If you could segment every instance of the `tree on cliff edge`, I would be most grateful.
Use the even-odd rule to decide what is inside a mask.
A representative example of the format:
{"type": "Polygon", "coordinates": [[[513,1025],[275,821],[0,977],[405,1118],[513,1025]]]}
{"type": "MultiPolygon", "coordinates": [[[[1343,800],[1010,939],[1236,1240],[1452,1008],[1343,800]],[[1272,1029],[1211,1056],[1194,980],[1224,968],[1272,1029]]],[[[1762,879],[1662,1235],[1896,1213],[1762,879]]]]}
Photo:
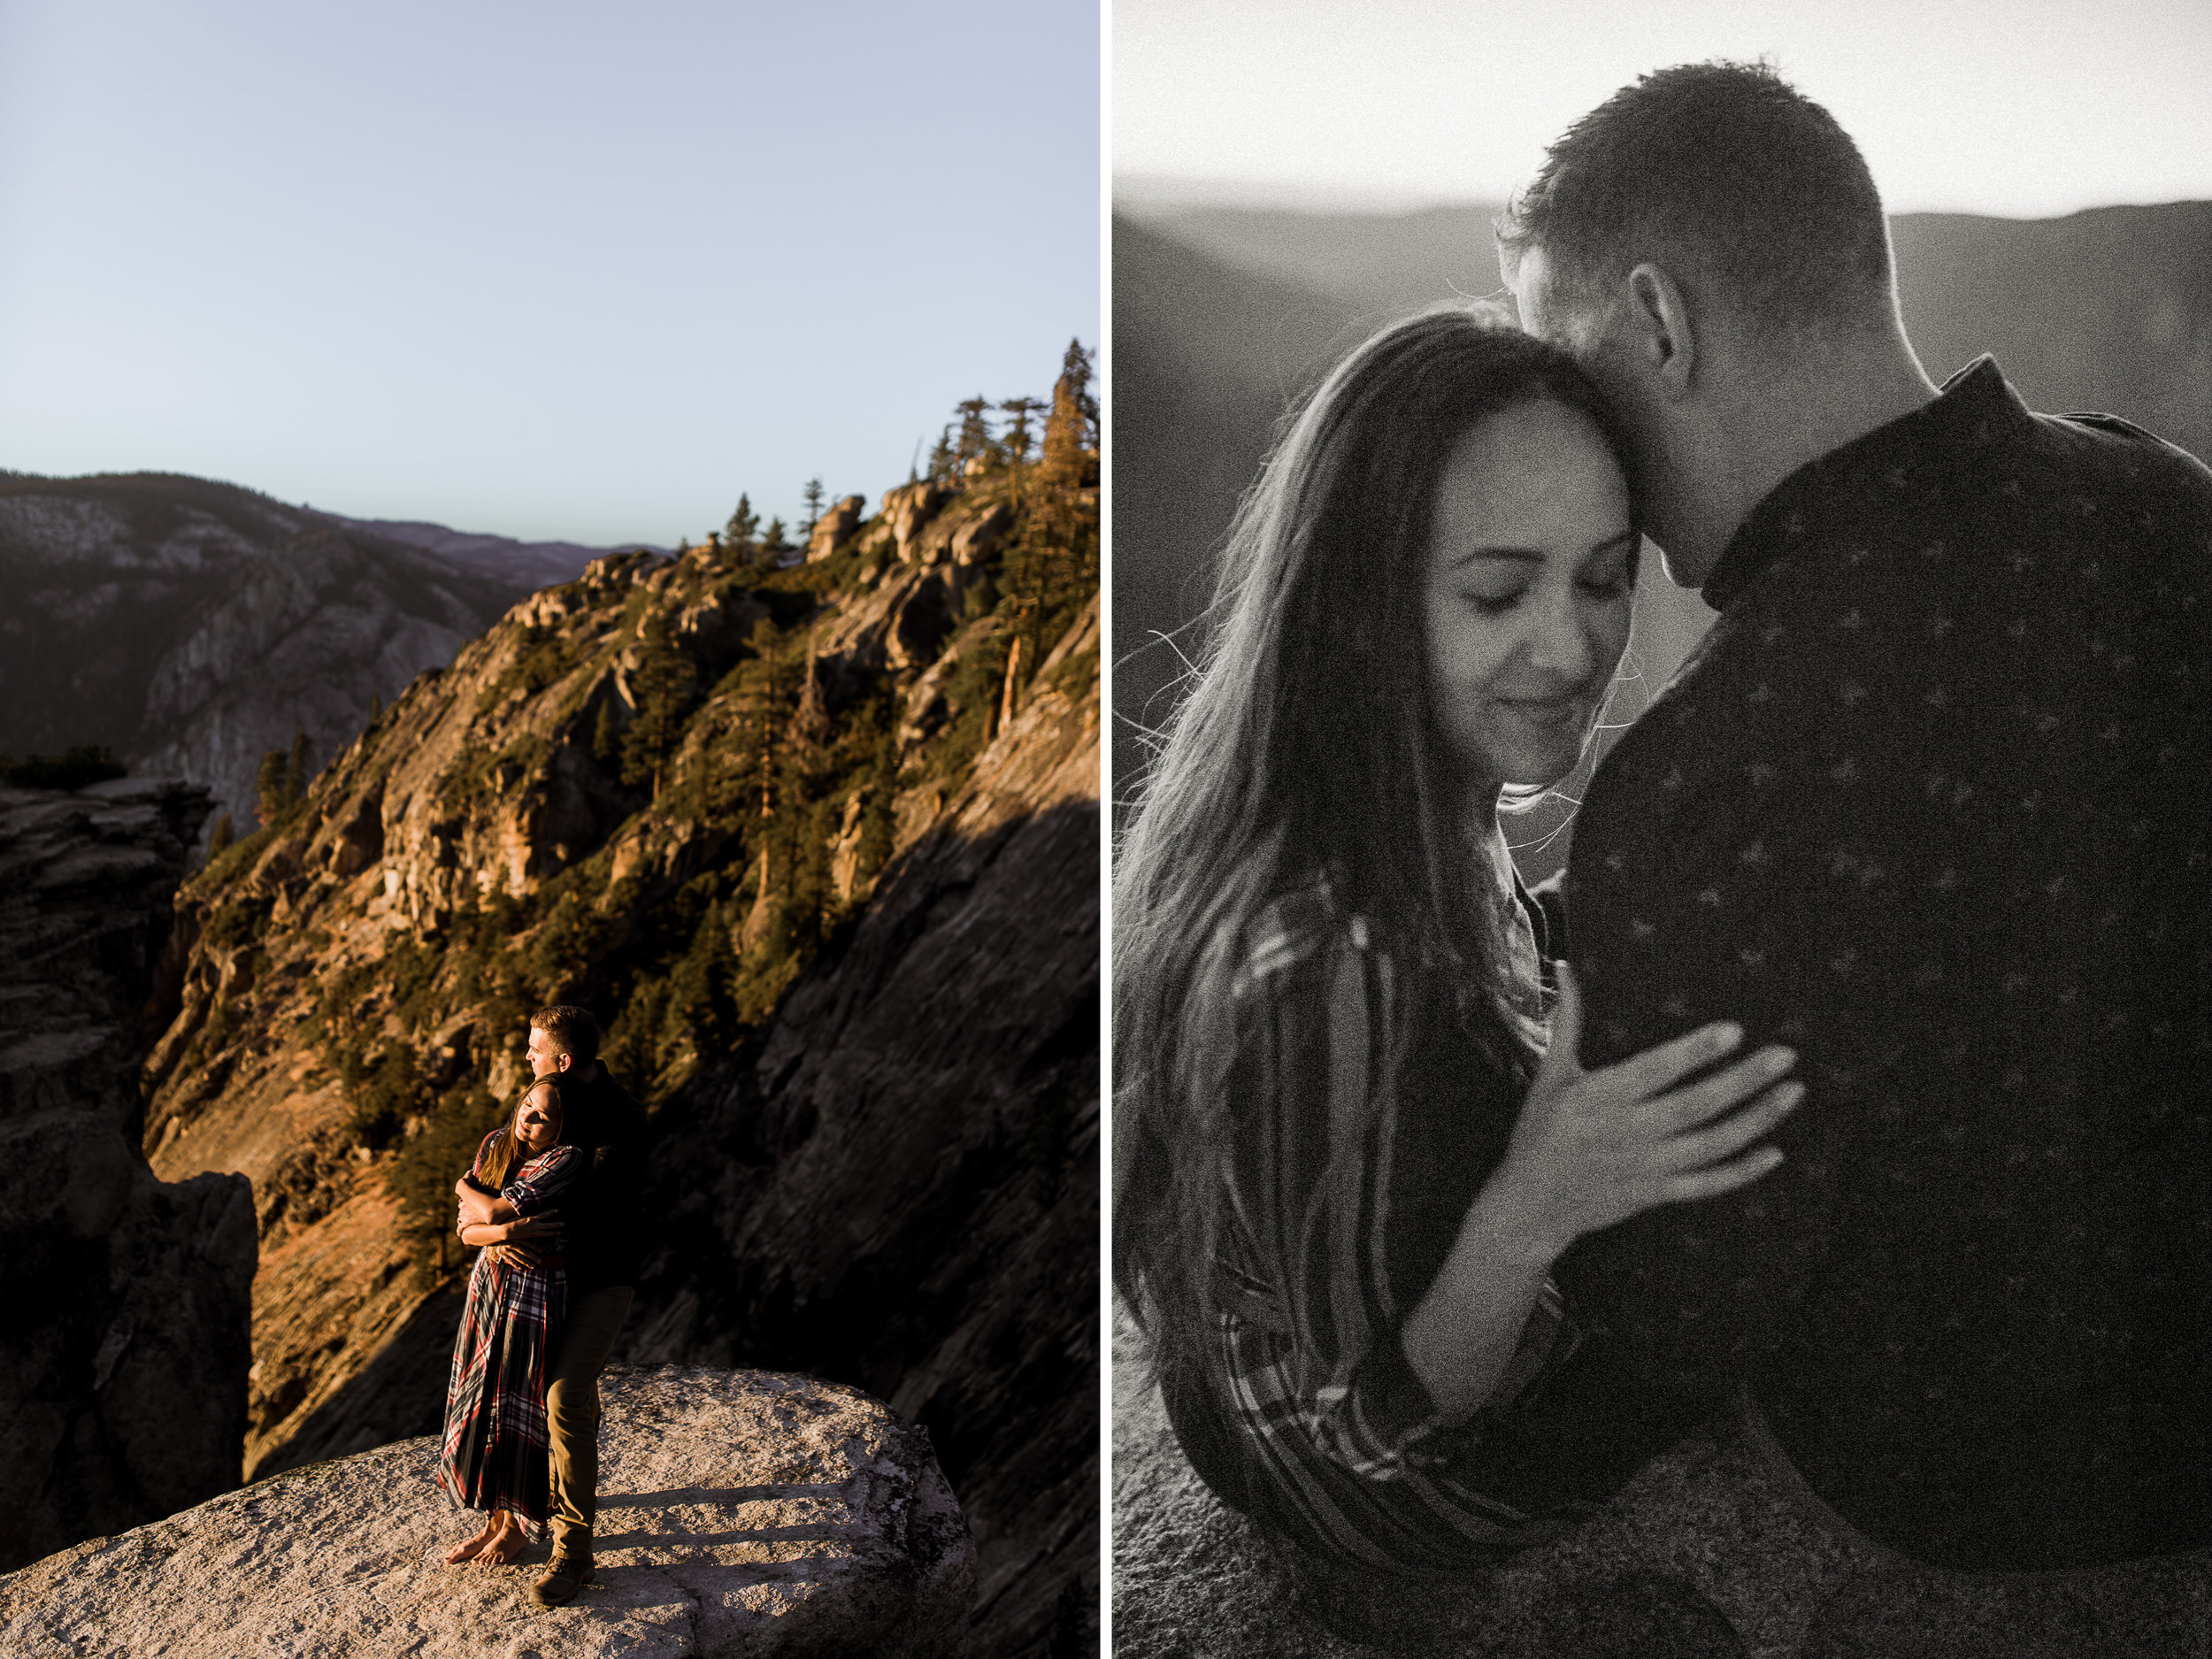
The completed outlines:
{"type": "Polygon", "coordinates": [[[264,753],[257,776],[257,815],[258,826],[265,828],[273,824],[281,814],[285,805],[285,789],[288,757],[283,749],[272,749],[264,753]]]}
{"type": "Polygon", "coordinates": [[[754,552],[761,520],[750,506],[749,495],[741,494],[740,499],[722,532],[722,541],[732,556],[741,560],[749,559],[754,552]]]}
{"type": "Polygon", "coordinates": [[[1008,564],[1014,601],[1014,627],[1001,692],[999,724],[1013,714],[1023,674],[1033,672],[1050,634],[1064,625],[1074,609],[1095,587],[1098,571],[1097,519],[1086,495],[1096,481],[1098,403],[1089,392],[1093,358],[1078,340],[1071,340],[1046,421],[1041,454],[1034,472],[1035,497],[1017,546],[1010,550],[1008,564]]]}
{"type": "Polygon", "coordinates": [[[650,783],[653,799],[658,799],[664,766],[681,741],[686,720],[697,693],[696,675],[688,659],[675,643],[666,614],[657,611],[648,617],[639,639],[639,662],[632,680],[638,712],[622,740],[622,782],[634,786],[650,783]]]}

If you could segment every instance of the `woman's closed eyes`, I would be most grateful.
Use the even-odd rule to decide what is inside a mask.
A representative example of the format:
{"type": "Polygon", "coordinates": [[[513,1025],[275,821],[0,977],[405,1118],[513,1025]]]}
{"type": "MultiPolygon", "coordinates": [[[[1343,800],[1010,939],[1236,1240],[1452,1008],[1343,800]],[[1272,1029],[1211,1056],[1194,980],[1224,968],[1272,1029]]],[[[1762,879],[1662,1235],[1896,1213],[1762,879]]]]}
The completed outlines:
{"type": "MultiPolygon", "coordinates": [[[[1462,589],[1463,601],[1485,617],[1502,617],[1523,601],[1536,584],[1534,579],[1542,567],[1542,554],[1532,549],[1483,549],[1467,556],[1466,567],[1474,580],[1462,589]]],[[[1611,602],[1632,591],[1633,539],[1624,535],[1594,549],[1574,580],[1578,589],[1594,600],[1611,602]]]]}

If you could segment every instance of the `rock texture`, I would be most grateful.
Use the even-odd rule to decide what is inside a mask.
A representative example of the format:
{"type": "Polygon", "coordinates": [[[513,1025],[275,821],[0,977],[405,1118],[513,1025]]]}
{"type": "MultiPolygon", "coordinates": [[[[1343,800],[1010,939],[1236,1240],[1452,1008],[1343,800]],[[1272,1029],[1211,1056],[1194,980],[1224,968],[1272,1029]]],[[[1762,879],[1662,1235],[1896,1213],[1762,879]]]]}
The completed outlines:
{"type": "Polygon", "coordinates": [[[118,1531],[235,1486],[245,1418],[248,1298],[256,1257],[251,1196],[242,1178],[209,1173],[174,1186],[157,1183],[141,1152],[137,1072],[150,1024],[160,1024],[171,896],[208,804],[204,789],[125,779],[78,792],[0,790],[0,1290],[9,1340],[0,1353],[0,1567],[12,1566],[95,1532],[118,1531]]]}
{"type": "Polygon", "coordinates": [[[75,744],[107,745],[142,775],[181,777],[208,786],[240,834],[254,827],[259,759],[304,729],[318,769],[358,733],[375,699],[392,700],[419,671],[442,666],[523,595],[549,580],[571,579],[595,550],[534,547],[411,524],[382,526],[344,520],[211,480],[154,474],[58,480],[0,472],[0,574],[11,598],[0,623],[0,753],[58,752],[75,744]]]}
{"type": "Polygon", "coordinates": [[[857,530],[864,515],[864,497],[856,495],[841,498],[818,519],[809,537],[805,557],[810,563],[828,557],[840,549],[857,530]]]}
{"type": "Polygon", "coordinates": [[[1094,604],[1042,667],[1041,687],[879,890],[847,945],[822,960],[785,999],[762,1042],[695,1079],[664,1108],[655,1193],[670,1217],[668,1243],[640,1288],[657,1310],[635,1326],[626,1350],[641,1357],[761,1356],[769,1351],[885,1393],[902,1414],[929,1424],[979,1542],[978,1652],[1014,1652],[1079,1637],[1096,1592],[1096,1164],[1098,1155],[1098,703],[1093,674],[1058,675],[1097,650],[1094,604]]]}
{"type": "Polygon", "coordinates": [[[1465,1655],[1467,1659],[2170,1659],[2212,1652],[2212,1563],[2185,1558],[2120,1575],[1970,1575],[1924,1572],[1817,1521],[1772,1475],[1738,1424],[1718,1422],[1655,1460],[1585,1525],[1512,1558],[1496,1571],[1405,1578],[1295,1564],[1254,1525],[1217,1501],[1188,1467],[1125,1332],[1117,1333],[1114,1444],[1114,1624],[1116,1659],[1357,1659],[1386,1652],[1465,1655]]]}
{"type": "Polygon", "coordinates": [[[1096,493],[1080,475],[1056,494],[1040,465],[1011,511],[1006,476],[939,484],[905,562],[888,507],[828,558],[768,571],[711,547],[598,559],[577,580],[534,595],[394,701],[279,825],[228,851],[179,895],[175,1016],[149,1057],[145,1147],[164,1176],[233,1170],[252,1177],[260,1241],[247,1446],[250,1477],[357,1451],[434,1427],[452,1328],[449,1187],[518,1082],[527,1012],[557,1000],[590,1005],[610,1031],[610,1068],[649,1102],[661,1141],[653,1214],[675,1217],[632,1317],[630,1357],[810,1370],[867,1386],[929,1428],[978,1528],[984,1588],[967,1641],[974,1653],[1079,1652],[1095,1624],[1095,1283],[1098,844],[1098,605],[1065,571],[1008,566],[1029,513],[1095,524],[1096,493]],[[952,548],[965,527],[997,521],[958,564],[952,548]],[[746,1207],[751,1220],[701,1209],[702,1194],[746,1207]]]}
{"type": "Polygon", "coordinates": [[[603,1386],[601,1528],[594,1580],[569,1608],[540,1610],[526,1600],[544,1551],[508,1567],[448,1567],[442,1555],[481,1518],[457,1510],[433,1486],[438,1442],[421,1439],[295,1471],[123,1535],[91,1540],[0,1579],[0,1651],[22,1655],[169,1655],[172,1659],[461,1654],[580,1659],[587,1655],[871,1655],[923,1659],[953,1651],[972,1588],[972,1552],[957,1506],[923,1434],[858,1391],[798,1376],[672,1368],[611,1372],[603,1386]]]}

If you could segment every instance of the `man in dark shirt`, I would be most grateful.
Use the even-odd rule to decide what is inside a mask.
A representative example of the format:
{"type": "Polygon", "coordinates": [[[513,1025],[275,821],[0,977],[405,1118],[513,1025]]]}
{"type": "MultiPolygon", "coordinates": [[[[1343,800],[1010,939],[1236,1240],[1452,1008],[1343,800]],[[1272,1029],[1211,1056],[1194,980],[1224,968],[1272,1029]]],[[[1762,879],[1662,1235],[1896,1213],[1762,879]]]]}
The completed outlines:
{"type": "MultiPolygon", "coordinates": [[[[562,1606],[573,1600],[590,1577],[596,1498],[599,1377],[631,1308],[643,1241],[641,1196],[648,1129],[642,1108],[598,1063],[599,1029],[588,1010],[555,1005],[532,1016],[526,1044],[533,1077],[557,1081],[564,1106],[563,1141],[591,1152],[591,1167],[559,1205],[560,1242],[568,1276],[567,1309],[546,1390],[551,1471],[551,1561],[531,1594],[539,1606],[562,1606]]],[[[461,1192],[464,1218],[491,1220],[489,1200],[461,1192]],[[472,1201],[486,1213],[471,1217],[472,1201]]]]}
{"type": "Polygon", "coordinates": [[[1634,1451],[1653,1453],[1744,1387],[1804,1485],[1855,1528],[1915,1561],[1961,1571],[2082,1567],[2212,1547],[2212,708],[2207,708],[2212,472],[2121,420],[2030,414],[1987,358],[1934,388],[1899,323],[1884,215],[1863,161],[1832,119],[1764,68],[1713,63],[1647,75],[1571,128],[1500,233],[1525,325],[1570,347],[1629,420],[1652,534],[1675,581],[1700,588],[1720,618],[1687,665],[1608,758],[1580,809],[1566,888],[1571,954],[1588,998],[1583,1064],[1601,1066],[1716,1018],[1798,1048],[1809,1096],[1776,1135],[1786,1160],[1771,1178],[1723,1199],[1658,1210],[1581,1243],[1562,1271],[1569,1304],[1592,1331],[1571,1397],[1634,1451]]]}

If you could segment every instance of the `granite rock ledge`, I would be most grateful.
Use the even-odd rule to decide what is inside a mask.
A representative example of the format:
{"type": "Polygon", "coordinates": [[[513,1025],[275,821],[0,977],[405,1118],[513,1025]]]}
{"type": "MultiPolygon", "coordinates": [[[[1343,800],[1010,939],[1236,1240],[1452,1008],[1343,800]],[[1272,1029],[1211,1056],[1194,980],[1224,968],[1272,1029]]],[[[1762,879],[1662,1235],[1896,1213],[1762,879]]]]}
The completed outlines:
{"type": "Polygon", "coordinates": [[[433,1485],[439,1443],[428,1436],[287,1472],[117,1537],[93,1540],[0,1578],[0,1652],[55,1659],[162,1654],[172,1659],[232,1659],[232,1655],[506,1655],[506,1659],[861,1655],[918,1659],[949,1652],[961,1635],[974,1579],[968,1530],[922,1432],[860,1391],[804,1376],[672,1367],[611,1368],[604,1379],[596,1574],[574,1605],[546,1611],[527,1601],[546,1555],[541,1546],[510,1567],[447,1566],[442,1555],[480,1518],[456,1509],[433,1485]]]}

